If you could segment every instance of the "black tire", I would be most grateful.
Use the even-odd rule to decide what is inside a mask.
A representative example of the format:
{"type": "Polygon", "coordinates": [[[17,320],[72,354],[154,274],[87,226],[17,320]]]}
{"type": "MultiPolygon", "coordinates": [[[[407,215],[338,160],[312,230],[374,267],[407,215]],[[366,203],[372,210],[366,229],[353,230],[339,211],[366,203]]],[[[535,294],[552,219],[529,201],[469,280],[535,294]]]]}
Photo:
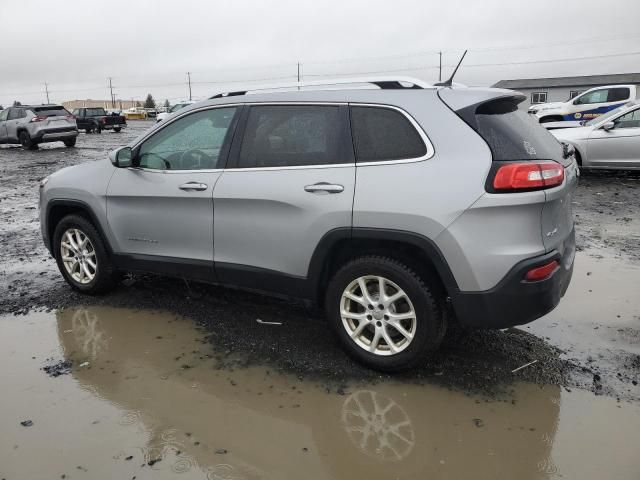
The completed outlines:
{"type": "Polygon", "coordinates": [[[56,226],[53,237],[53,251],[59,269],[66,281],[74,289],[87,294],[97,294],[106,292],[113,289],[116,286],[118,278],[118,273],[113,266],[102,239],[100,235],[92,223],[82,216],[72,214],[63,218],[56,226]],[[96,269],[94,278],[89,282],[85,284],[76,281],[67,271],[63,263],[61,249],[62,238],[66,231],[71,228],[79,230],[88,237],[92,245],[96,260],[96,269]]]}
{"type": "Polygon", "coordinates": [[[28,150],[34,150],[38,148],[38,147],[37,143],[32,140],[28,132],[24,130],[20,132],[19,136],[19,140],[21,145],[23,149],[28,150]]]}
{"type": "Polygon", "coordinates": [[[407,266],[393,259],[379,256],[368,256],[355,259],[341,267],[330,281],[326,292],[325,303],[327,318],[339,340],[349,355],[362,364],[379,371],[390,372],[406,370],[426,360],[427,356],[437,350],[441,343],[446,330],[446,320],[442,308],[443,300],[434,298],[435,289],[430,286],[407,266]],[[381,276],[394,283],[404,291],[413,305],[416,315],[415,331],[413,339],[405,349],[395,354],[384,356],[367,351],[356,343],[347,332],[343,324],[340,312],[342,295],[349,284],[358,278],[367,275],[381,276]]]}
{"type": "Polygon", "coordinates": [[[74,147],[76,144],[76,139],[75,137],[73,138],[67,139],[63,141],[64,145],[67,147],[74,147]]]}
{"type": "Polygon", "coordinates": [[[101,135],[102,129],[100,125],[101,124],[95,124],[94,128],[93,126],[93,132],[101,135]]]}
{"type": "Polygon", "coordinates": [[[121,127],[114,127],[114,132],[119,133],[121,131],[121,127]]]}
{"type": "Polygon", "coordinates": [[[92,133],[92,128],[86,128],[85,131],[86,134],[88,134],[92,133]]]}
{"type": "Polygon", "coordinates": [[[559,122],[563,120],[562,117],[546,116],[548,117],[544,117],[539,120],[539,123],[544,124],[542,123],[559,122]]]}

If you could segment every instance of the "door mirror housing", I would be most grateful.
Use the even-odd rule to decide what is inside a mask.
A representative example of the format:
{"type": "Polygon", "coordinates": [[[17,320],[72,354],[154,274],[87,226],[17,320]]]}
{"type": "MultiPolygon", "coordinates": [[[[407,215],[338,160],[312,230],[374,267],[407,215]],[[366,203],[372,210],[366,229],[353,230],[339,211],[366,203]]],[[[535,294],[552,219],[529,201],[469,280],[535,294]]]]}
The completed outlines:
{"type": "Polygon", "coordinates": [[[109,153],[109,157],[113,165],[118,168],[127,168],[132,166],[133,154],[131,147],[123,147],[113,151],[109,153]]]}
{"type": "Polygon", "coordinates": [[[609,131],[615,128],[615,124],[613,121],[609,121],[605,123],[604,123],[602,127],[605,131],[609,131]]]}

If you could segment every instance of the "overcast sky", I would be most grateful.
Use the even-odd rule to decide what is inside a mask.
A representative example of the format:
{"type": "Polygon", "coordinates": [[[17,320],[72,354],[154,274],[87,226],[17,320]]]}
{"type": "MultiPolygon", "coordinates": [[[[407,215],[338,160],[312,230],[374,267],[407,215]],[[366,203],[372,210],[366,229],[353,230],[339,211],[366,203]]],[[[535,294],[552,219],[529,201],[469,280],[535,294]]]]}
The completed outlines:
{"type": "Polygon", "coordinates": [[[443,50],[443,76],[447,77],[465,47],[470,51],[455,80],[470,85],[489,85],[501,79],[634,72],[640,71],[640,0],[597,1],[593,0],[478,1],[374,0],[213,1],[199,0],[104,0],[100,1],[0,0],[0,104],[6,106],[16,99],[26,103],[45,102],[44,82],[48,83],[52,103],[72,99],[109,99],[108,77],[113,77],[114,90],[118,98],[143,100],[149,91],[159,101],[187,99],[186,71],[192,72],[193,98],[202,98],[246,82],[270,83],[296,80],[297,62],[301,63],[303,80],[369,72],[386,72],[390,75],[408,75],[432,81],[438,78],[438,51],[443,50]]]}

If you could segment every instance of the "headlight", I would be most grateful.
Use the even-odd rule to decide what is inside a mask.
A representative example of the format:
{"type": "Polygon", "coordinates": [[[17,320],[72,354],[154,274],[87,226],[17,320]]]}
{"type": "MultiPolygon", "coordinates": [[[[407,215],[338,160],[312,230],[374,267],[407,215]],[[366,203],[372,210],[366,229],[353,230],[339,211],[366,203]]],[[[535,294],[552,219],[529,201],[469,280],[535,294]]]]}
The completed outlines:
{"type": "Polygon", "coordinates": [[[42,189],[46,184],[49,181],[49,177],[46,177],[42,179],[39,184],[39,188],[42,189]]]}

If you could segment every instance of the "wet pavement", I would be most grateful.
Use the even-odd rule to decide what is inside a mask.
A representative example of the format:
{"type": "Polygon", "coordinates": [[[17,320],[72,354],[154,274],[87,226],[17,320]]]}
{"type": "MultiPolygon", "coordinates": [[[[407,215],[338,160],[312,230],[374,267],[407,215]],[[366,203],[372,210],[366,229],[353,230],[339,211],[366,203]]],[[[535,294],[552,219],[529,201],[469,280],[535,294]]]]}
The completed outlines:
{"type": "Polygon", "coordinates": [[[376,383],[355,382],[340,392],[327,391],[324,384],[260,367],[234,369],[220,368],[215,358],[216,347],[191,320],[164,312],[106,307],[79,307],[50,312],[33,312],[28,318],[11,316],[0,317],[0,349],[3,353],[3,394],[0,398],[0,477],[8,479],[89,478],[299,479],[303,471],[305,478],[458,478],[495,479],[600,478],[637,479],[640,468],[637,446],[640,441],[640,406],[578,390],[568,391],[560,387],[515,383],[509,393],[489,399],[436,386],[411,384],[391,379],[376,383]],[[62,360],[73,363],[69,373],[53,377],[40,369],[62,360]],[[19,423],[28,419],[34,424],[28,428],[19,423]]]}
{"type": "Polygon", "coordinates": [[[61,167],[98,159],[146,130],[152,123],[134,122],[121,134],[80,135],[75,150],[52,144],[33,152],[0,146],[0,375],[4,386],[0,401],[0,479],[81,478],[299,478],[302,473],[309,478],[536,478],[639,478],[640,386],[640,174],[613,172],[583,174],[574,201],[578,250],[572,284],[558,308],[540,320],[519,328],[448,339],[441,351],[425,365],[403,375],[383,376],[354,364],[339,348],[318,312],[305,305],[217,287],[152,276],[132,276],[112,294],[91,298],[69,290],[42,244],[39,231],[37,203],[38,180],[61,167]],[[281,322],[282,326],[260,324],[256,320],[281,322]]]}

